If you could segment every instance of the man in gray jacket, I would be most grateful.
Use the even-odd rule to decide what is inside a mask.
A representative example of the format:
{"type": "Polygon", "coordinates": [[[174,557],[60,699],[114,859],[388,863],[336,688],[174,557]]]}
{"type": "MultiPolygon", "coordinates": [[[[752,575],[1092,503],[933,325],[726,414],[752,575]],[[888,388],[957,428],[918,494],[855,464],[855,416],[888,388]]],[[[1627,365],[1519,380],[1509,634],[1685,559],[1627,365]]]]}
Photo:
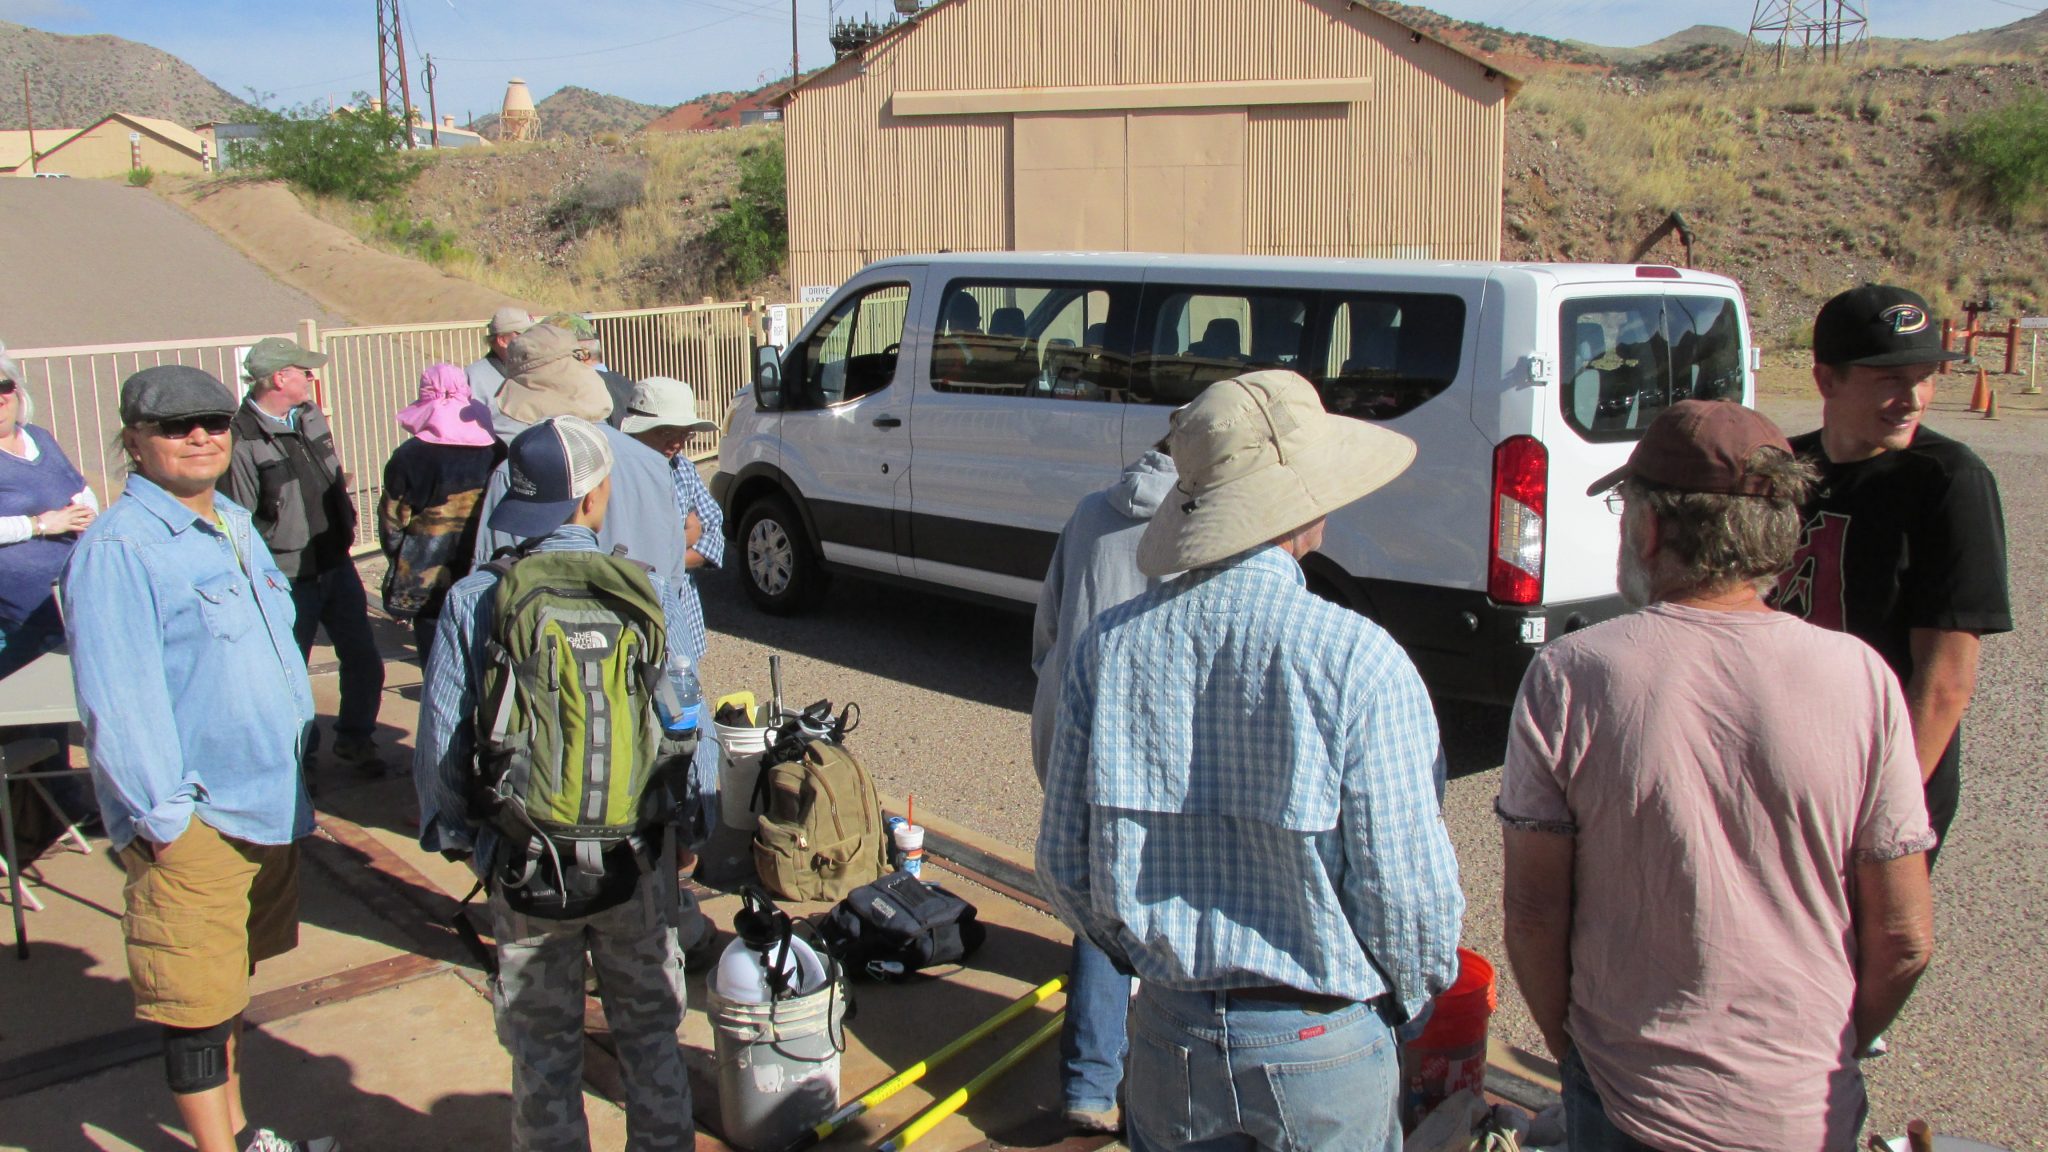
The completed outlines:
{"type": "MultiPolygon", "coordinates": [[[[219,481],[217,490],[252,513],[255,525],[282,572],[291,580],[296,616],[293,634],[303,657],[309,656],[317,629],[325,627],[340,666],[340,705],[335,725],[334,755],[373,773],[381,767],[373,738],[385,672],[369,623],[365,591],[351,556],[357,521],[326,417],[313,399],[319,381],[315,373],[329,358],[279,336],[255,343],[244,360],[252,387],[232,421],[233,447],[229,470],[219,481]]],[[[309,765],[318,747],[317,728],[307,742],[306,759],[309,765]]]]}
{"type": "MultiPolygon", "coordinates": [[[[1034,621],[1032,667],[1038,678],[1032,713],[1032,753],[1039,780],[1043,786],[1067,655],[1072,641],[1086,631],[1098,613],[1133,598],[1158,582],[1140,573],[1136,561],[1137,545],[1152,515],[1172,491],[1178,475],[1170,455],[1154,449],[1129,465],[1111,487],[1084,497],[1062,531],[1043,585],[1034,621]]],[[[1121,1125],[1118,1091],[1123,1077],[1130,978],[1117,971],[1103,950],[1077,935],[1070,976],[1069,1007],[1061,1038],[1063,1115],[1070,1124],[1085,1131],[1115,1132],[1121,1125]]]]}

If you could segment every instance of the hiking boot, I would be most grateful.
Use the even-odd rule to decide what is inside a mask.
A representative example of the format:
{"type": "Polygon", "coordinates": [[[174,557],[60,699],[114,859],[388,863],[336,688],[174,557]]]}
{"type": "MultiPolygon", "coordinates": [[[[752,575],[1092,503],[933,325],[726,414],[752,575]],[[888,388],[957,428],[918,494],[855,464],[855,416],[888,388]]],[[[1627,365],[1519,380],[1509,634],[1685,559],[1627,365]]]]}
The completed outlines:
{"type": "Polygon", "coordinates": [[[381,775],[385,768],[381,755],[373,739],[365,737],[337,737],[333,749],[333,755],[336,760],[353,766],[367,775],[381,775]]]}
{"type": "Polygon", "coordinates": [[[303,1141],[295,1141],[279,1136],[271,1129],[259,1129],[246,1146],[244,1152],[341,1152],[341,1144],[334,1138],[324,1137],[303,1141]]]}
{"type": "Polygon", "coordinates": [[[1119,1134],[1122,1130],[1121,1108],[1113,1107],[1105,1111],[1092,1111],[1070,1108],[1063,1111],[1063,1119],[1073,1129],[1081,1133],[1119,1134]]]}

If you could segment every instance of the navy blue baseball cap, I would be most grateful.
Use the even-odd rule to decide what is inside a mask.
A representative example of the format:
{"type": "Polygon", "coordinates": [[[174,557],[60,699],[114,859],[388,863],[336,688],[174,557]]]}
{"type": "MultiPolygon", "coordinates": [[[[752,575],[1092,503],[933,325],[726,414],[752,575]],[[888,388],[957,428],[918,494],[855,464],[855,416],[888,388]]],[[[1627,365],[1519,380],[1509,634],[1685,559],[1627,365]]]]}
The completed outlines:
{"type": "Polygon", "coordinates": [[[490,529],[523,538],[545,536],[563,525],[573,515],[580,501],[608,477],[614,459],[604,435],[594,424],[573,416],[556,416],[532,425],[512,440],[507,461],[508,485],[506,493],[489,517],[490,529]]]}

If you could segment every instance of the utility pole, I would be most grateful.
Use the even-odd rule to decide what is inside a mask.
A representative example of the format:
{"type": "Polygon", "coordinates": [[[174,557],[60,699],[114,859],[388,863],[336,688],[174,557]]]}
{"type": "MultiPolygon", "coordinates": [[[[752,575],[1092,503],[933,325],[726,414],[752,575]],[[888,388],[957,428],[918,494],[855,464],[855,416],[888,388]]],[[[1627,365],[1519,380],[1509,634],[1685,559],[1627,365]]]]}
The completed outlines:
{"type": "Polygon", "coordinates": [[[413,111],[398,0],[377,0],[380,91],[379,96],[384,110],[400,116],[403,127],[404,146],[411,149],[414,145],[412,128],[413,111]]]}
{"type": "Polygon", "coordinates": [[[792,20],[792,70],[791,93],[793,94],[798,84],[800,77],[800,66],[798,42],[798,0],[791,0],[792,20]]]}
{"type": "Polygon", "coordinates": [[[438,137],[439,120],[435,95],[436,69],[429,52],[425,57],[425,66],[423,70],[423,78],[427,91],[429,103],[429,117],[431,146],[437,150],[439,146],[438,137]]]}
{"type": "Polygon", "coordinates": [[[24,101],[27,124],[30,163],[32,176],[38,174],[37,161],[37,152],[35,144],[35,130],[29,77],[24,73],[23,81],[24,101]]]}

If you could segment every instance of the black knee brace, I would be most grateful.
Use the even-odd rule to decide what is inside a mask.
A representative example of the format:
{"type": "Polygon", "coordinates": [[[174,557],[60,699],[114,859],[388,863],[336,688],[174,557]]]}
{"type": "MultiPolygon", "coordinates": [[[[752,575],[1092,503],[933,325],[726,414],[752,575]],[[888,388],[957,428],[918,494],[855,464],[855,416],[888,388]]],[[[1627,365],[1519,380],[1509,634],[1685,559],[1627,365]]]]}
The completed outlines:
{"type": "Polygon", "coordinates": [[[239,1016],[211,1027],[194,1029],[164,1025],[164,1051],[166,1076],[170,1090],[177,1095],[195,1094],[220,1087],[228,1081],[228,1044],[239,1016]]]}

